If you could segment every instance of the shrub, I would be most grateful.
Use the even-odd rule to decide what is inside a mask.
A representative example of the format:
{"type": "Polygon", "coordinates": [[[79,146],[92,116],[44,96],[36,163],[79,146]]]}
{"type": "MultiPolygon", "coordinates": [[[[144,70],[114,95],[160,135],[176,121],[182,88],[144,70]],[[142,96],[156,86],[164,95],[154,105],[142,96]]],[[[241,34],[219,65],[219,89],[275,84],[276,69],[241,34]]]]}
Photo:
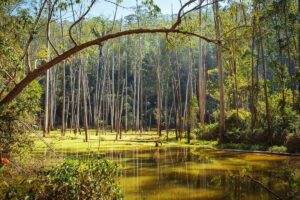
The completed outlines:
{"type": "Polygon", "coordinates": [[[192,133],[195,134],[197,139],[206,140],[216,140],[218,137],[219,123],[216,123],[212,124],[202,126],[200,124],[199,127],[194,129],[193,129],[192,133]]]}
{"type": "Polygon", "coordinates": [[[268,139],[268,135],[267,128],[265,127],[261,127],[263,128],[258,128],[253,130],[253,132],[248,131],[250,132],[247,135],[246,139],[246,143],[255,144],[260,144],[262,145],[267,143],[268,139]]]}
{"type": "Polygon", "coordinates": [[[289,134],[287,138],[286,145],[285,145],[287,149],[287,152],[292,153],[300,153],[300,134],[298,133],[292,133],[294,134],[289,134]]]}
{"type": "Polygon", "coordinates": [[[58,199],[62,200],[73,199],[78,199],[82,200],[89,199],[122,199],[123,195],[118,185],[120,174],[119,166],[115,163],[104,159],[98,159],[96,160],[81,161],[79,160],[65,160],[62,164],[58,165],[47,171],[40,172],[38,177],[33,181],[22,182],[25,184],[30,184],[32,187],[25,186],[21,188],[28,188],[26,192],[18,190],[16,187],[8,187],[6,194],[6,198],[11,199],[35,199],[39,200],[46,199],[58,199]]]}
{"type": "Polygon", "coordinates": [[[238,128],[242,129],[246,129],[248,127],[248,123],[250,120],[251,113],[243,110],[239,110],[238,120],[236,120],[237,116],[236,110],[232,110],[226,113],[225,126],[227,130],[231,130],[236,129],[237,122],[238,124],[238,128]]]}
{"type": "Polygon", "coordinates": [[[268,151],[275,152],[286,152],[287,148],[284,146],[278,146],[274,145],[276,146],[271,146],[268,150],[268,151]]]}
{"type": "MultiPolygon", "coordinates": [[[[33,81],[12,103],[0,107],[0,157],[2,150],[3,155],[8,157],[12,154],[19,154],[21,150],[30,149],[32,142],[27,131],[24,126],[24,123],[34,126],[36,115],[40,109],[38,106],[40,102],[41,88],[37,81],[33,81]]],[[[0,88],[1,86],[1,80],[0,82],[0,88]]]]}

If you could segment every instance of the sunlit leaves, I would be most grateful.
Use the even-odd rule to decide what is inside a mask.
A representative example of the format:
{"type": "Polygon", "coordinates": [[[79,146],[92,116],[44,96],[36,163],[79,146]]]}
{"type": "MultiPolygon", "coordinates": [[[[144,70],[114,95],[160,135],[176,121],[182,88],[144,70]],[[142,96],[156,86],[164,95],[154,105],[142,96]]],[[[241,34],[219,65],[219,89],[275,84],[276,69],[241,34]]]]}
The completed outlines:
{"type": "Polygon", "coordinates": [[[147,8],[151,15],[156,16],[157,16],[157,14],[161,12],[161,9],[155,4],[153,0],[143,0],[142,3],[147,8]]]}

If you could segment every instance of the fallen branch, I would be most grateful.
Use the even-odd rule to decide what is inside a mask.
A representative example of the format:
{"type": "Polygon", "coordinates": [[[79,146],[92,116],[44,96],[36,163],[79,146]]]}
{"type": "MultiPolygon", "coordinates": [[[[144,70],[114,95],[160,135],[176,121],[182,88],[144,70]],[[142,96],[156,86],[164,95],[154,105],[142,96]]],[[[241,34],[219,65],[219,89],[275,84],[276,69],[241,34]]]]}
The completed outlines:
{"type": "Polygon", "coordinates": [[[240,176],[242,175],[230,175],[236,177],[247,178],[261,186],[263,188],[270,193],[274,195],[277,199],[282,200],[284,199],[282,198],[270,189],[264,185],[264,184],[257,180],[253,178],[249,175],[245,174],[247,175],[240,176]]]}
{"type": "Polygon", "coordinates": [[[31,127],[26,123],[21,121],[17,121],[19,122],[26,128],[37,136],[50,150],[56,155],[56,153],[54,149],[44,140],[44,138],[31,127]]]}

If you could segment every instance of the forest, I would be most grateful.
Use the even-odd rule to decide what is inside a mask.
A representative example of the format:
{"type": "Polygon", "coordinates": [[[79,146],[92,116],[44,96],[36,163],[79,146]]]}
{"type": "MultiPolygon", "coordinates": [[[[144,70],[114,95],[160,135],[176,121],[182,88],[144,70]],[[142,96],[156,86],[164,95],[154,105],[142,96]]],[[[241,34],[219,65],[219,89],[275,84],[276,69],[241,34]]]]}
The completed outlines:
{"type": "Polygon", "coordinates": [[[206,199],[300,199],[300,39],[299,22],[300,1],[291,0],[77,0],[0,0],[0,199],[206,199]]]}

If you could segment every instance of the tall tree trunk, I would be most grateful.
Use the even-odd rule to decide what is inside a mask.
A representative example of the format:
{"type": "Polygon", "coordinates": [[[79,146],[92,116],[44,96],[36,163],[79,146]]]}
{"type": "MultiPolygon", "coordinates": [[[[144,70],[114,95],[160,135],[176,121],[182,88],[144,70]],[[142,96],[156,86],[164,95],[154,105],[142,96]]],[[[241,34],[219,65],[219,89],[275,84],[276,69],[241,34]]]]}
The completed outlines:
{"type": "Polygon", "coordinates": [[[182,106],[181,89],[180,72],[180,68],[178,60],[178,53],[176,50],[175,55],[177,68],[177,72],[178,86],[179,106],[179,118],[178,116],[179,124],[179,137],[181,141],[182,135],[182,106]]]}
{"type": "MultiPolygon", "coordinates": [[[[292,95],[293,104],[293,108],[295,108],[295,89],[294,74],[292,68],[291,62],[290,47],[289,43],[290,44],[288,32],[288,29],[287,24],[288,26],[287,17],[287,5],[288,1],[284,1],[284,26],[285,36],[287,41],[287,45],[288,63],[288,69],[291,83],[292,95]]],[[[298,3],[300,3],[299,1],[298,3]]],[[[300,9],[300,6],[299,7],[300,9]]]]}
{"type": "MultiPolygon", "coordinates": [[[[76,114],[76,118],[75,127],[74,134],[76,135],[78,130],[80,129],[79,121],[80,119],[80,96],[81,80],[81,64],[79,64],[78,74],[77,83],[77,95],[76,99],[77,97],[76,107],[77,105],[76,110],[77,108],[76,114]]],[[[81,59],[79,54],[79,60],[81,59]]]]}
{"type": "Polygon", "coordinates": [[[143,131],[143,83],[142,68],[142,58],[139,59],[141,59],[140,70],[140,103],[141,101],[140,106],[140,133],[144,132],[143,131]]]}
{"type": "Polygon", "coordinates": [[[138,75],[137,79],[138,77],[137,92],[137,101],[136,116],[136,131],[138,130],[139,132],[139,127],[140,119],[139,121],[140,115],[139,116],[140,109],[139,111],[140,101],[140,79],[141,81],[140,76],[141,71],[140,67],[141,63],[140,65],[140,60],[137,62],[139,63],[138,68],[139,66],[138,71],[138,75]]]}
{"type": "Polygon", "coordinates": [[[156,70],[157,86],[157,133],[160,137],[161,135],[161,104],[160,87],[160,74],[159,69],[160,71],[159,63],[157,63],[156,66],[156,70]]]}
{"type": "Polygon", "coordinates": [[[119,118],[118,121],[119,125],[118,123],[118,128],[119,130],[118,129],[119,138],[122,139],[122,124],[121,122],[123,109],[123,105],[124,101],[123,102],[124,98],[124,94],[125,80],[123,80],[122,88],[121,99],[121,106],[118,118],[119,118]]]}
{"type": "MultiPolygon", "coordinates": [[[[48,122],[49,104],[49,71],[51,70],[47,70],[46,72],[45,83],[45,93],[44,110],[44,122],[43,137],[47,137],[46,136],[48,132],[48,122]]],[[[46,43],[48,55],[47,53],[47,59],[49,62],[50,58],[50,45],[48,40],[46,43]]],[[[50,38],[50,28],[49,26],[48,33],[47,33],[49,36],[50,38]]],[[[48,14],[49,12],[50,10],[50,4],[49,6],[48,14]]],[[[50,18],[49,14],[48,15],[48,19],[50,18]]]]}
{"type": "MultiPolygon", "coordinates": [[[[219,44],[216,45],[217,52],[218,70],[219,79],[220,105],[220,123],[219,138],[220,142],[222,142],[224,138],[225,126],[225,117],[224,102],[224,98],[223,79],[223,69],[222,62],[221,49],[221,45],[219,44]]],[[[220,27],[219,10],[219,6],[218,2],[215,1],[215,21],[216,39],[219,40],[220,40],[220,27]]]]}
{"type": "Polygon", "coordinates": [[[205,46],[204,44],[202,49],[203,57],[203,65],[204,69],[203,80],[203,95],[202,108],[203,114],[202,112],[203,121],[205,124],[206,108],[206,97],[207,81],[207,73],[206,56],[206,51],[205,46]]]}
{"type": "Polygon", "coordinates": [[[133,69],[134,67],[134,73],[133,71],[134,75],[133,73],[134,79],[134,83],[133,81],[134,87],[133,102],[133,119],[132,126],[132,130],[136,130],[135,122],[136,118],[135,120],[136,115],[135,117],[135,112],[136,106],[135,108],[136,100],[136,61],[137,63],[136,58],[136,57],[135,55],[134,61],[134,65],[133,69]]]}
{"type": "Polygon", "coordinates": [[[120,125],[119,121],[120,121],[119,115],[120,113],[120,105],[119,98],[120,82],[120,72],[121,68],[120,53],[121,55],[120,48],[120,38],[118,41],[118,72],[117,89],[117,101],[116,110],[117,108],[116,115],[116,140],[118,139],[118,135],[120,130],[119,124],[120,125]]]}
{"type": "MultiPolygon", "coordinates": [[[[62,84],[63,85],[62,88],[63,97],[62,100],[62,109],[61,130],[61,135],[63,136],[65,132],[65,59],[63,63],[62,75],[63,79],[62,84]]],[[[61,30],[62,42],[63,47],[64,45],[64,33],[63,28],[62,15],[62,11],[60,8],[60,22],[61,30]]]]}
{"type": "MultiPolygon", "coordinates": [[[[87,111],[86,94],[85,77],[84,73],[85,73],[84,71],[86,70],[82,69],[81,70],[81,80],[82,90],[83,106],[84,121],[85,137],[85,142],[88,142],[88,128],[87,115],[87,111]]],[[[81,65],[81,62],[78,64],[81,65]]],[[[81,61],[81,58],[80,59],[81,61]]]]}
{"type": "Polygon", "coordinates": [[[278,42],[279,60],[281,72],[280,82],[281,86],[282,97],[281,112],[283,118],[284,120],[285,111],[284,113],[285,105],[285,88],[284,75],[284,71],[283,60],[281,42],[279,29],[278,31],[277,29],[276,34],[277,40],[278,42]]]}
{"type": "MultiPolygon", "coordinates": [[[[96,122],[97,120],[96,129],[96,135],[100,134],[99,133],[99,124],[101,121],[100,122],[101,110],[102,109],[101,105],[104,93],[105,84],[107,83],[105,83],[106,77],[106,71],[107,71],[106,69],[108,64],[106,63],[107,59],[105,59],[106,61],[104,62],[100,64],[102,65],[103,63],[103,69],[104,67],[102,75],[101,90],[99,96],[99,102],[97,102],[98,104],[97,118],[96,122]]],[[[107,55],[108,57],[109,50],[108,48],[107,51],[107,55]]],[[[103,116],[103,120],[104,122],[104,118],[103,116]]],[[[104,111],[104,106],[103,109],[104,111]]],[[[102,58],[102,55],[101,56],[102,58]]]]}
{"type": "Polygon", "coordinates": [[[255,92],[255,88],[256,86],[254,81],[255,77],[254,61],[254,57],[255,39],[255,30],[256,25],[255,20],[256,20],[256,16],[254,14],[253,18],[252,27],[252,36],[251,53],[251,86],[252,84],[251,91],[251,131],[252,133],[255,126],[256,120],[256,109],[255,92]]]}
{"type": "Polygon", "coordinates": [[[67,100],[66,112],[65,123],[65,131],[66,131],[68,127],[69,113],[70,103],[70,99],[68,95],[67,100]]]}
{"type": "Polygon", "coordinates": [[[233,64],[234,80],[234,104],[236,111],[236,115],[235,124],[237,129],[239,125],[238,121],[239,117],[239,113],[238,98],[238,94],[237,77],[237,70],[236,57],[235,53],[236,49],[236,44],[234,44],[233,51],[233,64]]]}
{"type": "Polygon", "coordinates": [[[53,101],[52,99],[53,95],[52,91],[53,89],[52,78],[52,74],[53,68],[49,70],[49,101],[48,116],[48,133],[50,133],[52,126],[51,128],[52,124],[52,116],[53,112],[52,114],[53,108],[53,101]]]}
{"type": "Polygon", "coordinates": [[[188,114],[187,119],[188,117],[187,131],[188,135],[187,136],[187,141],[189,145],[190,143],[190,139],[191,123],[191,87],[190,85],[192,84],[189,84],[188,90],[187,94],[188,92],[188,114]]]}
{"type": "Polygon", "coordinates": [[[263,40],[261,32],[261,25],[259,29],[260,39],[261,52],[262,60],[263,73],[264,83],[264,93],[265,97],[266,111],[267,122],[268,130],[268,140],[269,144],[272,144],[272,138],[271,125],[269,109],[268,95],[266,79],[266,68],[265,64],[264,55],[263,40]]]}
{"type": "Polygon", "coordinates": [[[177,126],[177,113],[178,115],[176,108],[176,99],[174,85],[174,76],[172,79],[172,91],[173,99],[174,115],[175,131],[176,140],[178,141],[178,137],[177,126]]]}
{"type": "MultiPolygon", "coordinates": [[[[201,125],[204,125],[204,120],[205,113],[203,109],[203,102],[204,90],[203,85],[204,77],[203,62],[202,55],[203,57],[202,50],[202,41],[203,40],[199,39],[199,70],[198,68],[199,74],[199,89],[198,94],[199,98],[198,98],[199,116],[199,120],[201,125]]],[[[200,33],[201,35],[201,9],[199,9],[199,17],[200,33]]]]}
{"type": "Polygon", "coordinates": [[[114,74],[115,63],[114,52],[114,48],[112,48],[112,71],[111,88],[111,95],[112,93],[111,98],[111,132],[113,132],[114,126],[115,110],[115,89],[114,80],[115,72],[114,74]]]}
{"type": "Polygon", "coordinates": [[[167,138],[167,142],[169,137],[168,122],[168,110],[167,108],[168,104],[167,106],[168,102],[168,97],[167,99],[168,95],[168,74],[166,80],[166,85],[165,100],[165,127],[167,138]]]}
{"type": "Polygon", "coordinates": [[[45,103],[44,108],[44,122],[43,137],[47,137],[46,136],[48,132],[48,111],[49,113],[48,109],[49,103],[48,105],[49,99],[48,101],[49,97],[49,71],[48,69],[46,73],[45,84],[45,100],[44,105],[45,103]]]}

